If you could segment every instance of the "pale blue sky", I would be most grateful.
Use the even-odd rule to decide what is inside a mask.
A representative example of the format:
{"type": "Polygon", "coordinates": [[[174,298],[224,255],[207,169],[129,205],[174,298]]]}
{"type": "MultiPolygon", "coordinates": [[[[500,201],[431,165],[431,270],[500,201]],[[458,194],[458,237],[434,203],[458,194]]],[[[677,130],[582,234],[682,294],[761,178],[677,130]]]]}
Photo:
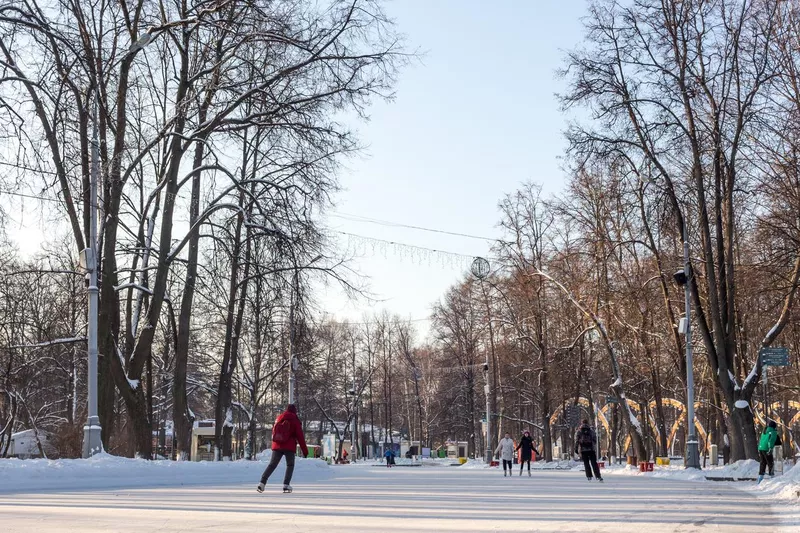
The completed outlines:
{"type": "MultiPolygon", "coordinates": [[[[562,86],[554,75],[565,53],[581,41],[581,18],[585,12],[586,0],[461,0],[393,0],[386,8],[408,40],[408,48],[421,50],[425,56],[400,73],[395,102],[377,103],[370,109],[371,121],[358,126],[361,141],[368,147],[364,155],[348,161],[339,178],[344,190],[336,197],[335,212],[488,237],[497,237],[498,201],[528,179],[543,184],[547,193],[559,192],[565,179],[559,161],[565,146],[561,133],[567,124],[554,95],[562,86]]],[[[317,300],[325,313],[359,321],[365,314],[385,310],[407,318],[428,318],[432,306],[465,272],[464,266],[411,256],[406,252],[340,237],[342,245],[354,247],[359,256],[349,265],[363,275],[378,303],[362,299],[350,302],[334,287],[322,288],[317,300]]],[[[355,234],[474,256],[488,254],[489,242],[350,221],[332,217],[327,220],[331,228],[355,234]]],[[[16,212],[9,229],[21,252],[28,254],[37,251],[44,237],[42,219],[16,212]]],[[[427,322],[418,322],[422,334],[427,330],[427,322]]]]}
{"type": "MultiPolygon", "coordinates": [[[[370,111],[372,121],[359,127],[361,140],[369,147],[365,157],[350,161],[340,180],[345,189],[337,198],[337,212],[488,237],[497,237],[498,201],[529,179],[544,184],[546,192],[559,192],[565,179],[559,158],[565,149],[562,132],[567,124],[554,95],[563,85],[555,76],[565,52],[581,42],[581,18],[585,12],[586,0],[500,0],[496,1],[396,0],[388,5],[388,11],[408,38],[409,47],[425,51],[424,58],[401,73],[395,102],[376,104],[370,111]]],[[[361,256],[351,265],[369,278],[372,292],[384,301],[372,306],[363,301],[350,303],[332,290],[321,300],[327,312],[356,319],[367,311],[385,309],[405,317],[420,318],[429,316],[431,306],[462,273],[456,266],[428,265],[386,249],[361,246],[361,256]]],[[[330,218],[331,227],[362,235],[472,255],[488,254],[487,242],[330,218]]]]}

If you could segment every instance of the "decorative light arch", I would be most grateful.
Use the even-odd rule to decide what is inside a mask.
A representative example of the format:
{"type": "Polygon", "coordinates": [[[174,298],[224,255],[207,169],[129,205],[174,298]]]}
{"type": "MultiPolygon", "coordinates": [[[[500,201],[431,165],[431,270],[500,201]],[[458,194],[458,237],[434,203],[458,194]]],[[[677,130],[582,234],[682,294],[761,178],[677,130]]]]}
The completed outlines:
{"type": "MultiPolygon", "coordinates": [[[[791,428],[796,424],[800,424],[800,401],[790,400],[787,404],[789,408],[797,411],[786,424],[777,413],[784,407],[783,402],[775,402],[771,405],[772,417],[782,426],[788,429],[792,448],[800,450],[800,443],[796,442],[791,428]]],[[[684,403],[674,398],[662,398],[662,404],[678,409],[679,414],[670,428],[667,439],[668,447],[672,447],[677,437],[678,428],[686,422],[686,409],[684,403]]],[[[608,412],[614,404],[608,403],[601,407],[596,403],[584,397],[579,397],[577,404],[586,409],[594,408],[598,420],[603,426],[610,439],[611,431],[608,412]]],[[[698,417],[695,418],[695,426],[701,439],[701,449],[706,450],[709,436],[698,417]]],[[[753,402],[754,419],[762,424],[766,422],[764,406],[762,402],[753,402]]],[[[568,400],[556,408],[550,419],[550,424],[554,425],[566,407],[574,404],[574,400],[568,400]]],[[[655,435],[660,435],[654,416],[649,416],[650,427],[655,435]]],[[[629,407],[638,415],[642,415],[637,403],[629,402],[629,407]]],[[[655,399],[647,404],[648,410],[652,413],[656,405],[655,399]]],[[[622,448],[627,450],[630,445],[630,436],[627,436],[622,448]]],[[[702,406],[701,402],[695,402],[695,412],[702,406]]],[[[727,406],[722,405],[723,413],[728,414],[727,406]]]]}
{"type": "MultiPolygon", "coordinates": [[[[599,421],[610,434],[610,426],[607,418],[597,403],[592,403],[587,398],[581,397],[577,400],[579,405],[587,409],[594,407],[594,409],[599,421]]],[[[574,404],[574,401],[568,400],[556,408],[549,421],[551,426],[557,422],[559,415],[563,412],[566,407],[574,404]]]]}

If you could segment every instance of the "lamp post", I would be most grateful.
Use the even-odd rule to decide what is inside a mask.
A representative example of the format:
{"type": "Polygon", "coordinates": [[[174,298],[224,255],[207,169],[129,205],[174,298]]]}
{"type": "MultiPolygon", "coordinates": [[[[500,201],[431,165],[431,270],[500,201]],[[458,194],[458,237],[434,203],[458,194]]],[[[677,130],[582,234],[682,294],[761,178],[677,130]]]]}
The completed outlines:
{"type": "MultiPolygon", "coordinates": [[[[92,118],[93,124],[91,155],[89,214],[90,219],[88,248],[81,251],[79,261],[82,268],[87,271],[88,282],[87,353],[87,421],[84,427],[84,437],[82,449],[82,458],[88,458],[102,451],[101,428],[98,413],[97,391],[98,387],[98,323],[99,301],[97,247],[98,184],[100,171],[99,154],[98,99],[99,87],[94,87],[92,118]]],[[[153,34],[148,30],[132,45],[121,61],[132,60],[134,55],[152,41],[153,34]]]]}
{"type": "Polygon", "coordinates": [[[358,395],[356,381],[354,376],[352,388],[348,391],[348,395],[353,397],[353,413],[351,423],[351,440],[350,453],[352,461],[357,461],[359,453],[358,440],[357,442],[358,434],[357,424],[358,414],[358,395]]]}
{"type": "MultiPolygon", "coordinates": [[[[486,410],[486,424],[485,455],[487,464],[491,464],[492,457],[491,434],[491,415],[490,388],[489,357],[489,352],[487,351],[484,366],[486,410]]],[[[485,279],[488,275],[490,270],[490,263],[484,258],[480,257],[476,257],[471,264],[471,272],[481,283],[482,288],[485,279]]]]}
{"type": "Polygon", "coordinates": [[[688,224],[684,219],[683,235],[684,269],[675,273],[674,278],[679,285],[683,285],[685,296],[685,317],[680,328],[685,336],[685,342],[687,373],[687,418],[688,432],[686,446],[686,468],[700,469],[699,448],[695,425],[693,358],[691,332],[691,293],[690,282],[693,275],[689,257],[688,224]]]}
{"type": "Polygon", "coordinates": [[[97,391],[98,374],[97,370],[98,350],[98,315],[99,301],[97,251],[97,216],[99,164],[98,101],[98,92],[95,88],[93,104],[93,127],[91,161],[89,210],[90,208],[89,247],[82,251],[80,261],[82,267],[88,271],[88,304],[87,349],[88,354],[87,397],[87,421],[84,427],[84,436],[82,452],[82,458],[88,458],[102,450],[101,429],[98,414],[97,391]]]}

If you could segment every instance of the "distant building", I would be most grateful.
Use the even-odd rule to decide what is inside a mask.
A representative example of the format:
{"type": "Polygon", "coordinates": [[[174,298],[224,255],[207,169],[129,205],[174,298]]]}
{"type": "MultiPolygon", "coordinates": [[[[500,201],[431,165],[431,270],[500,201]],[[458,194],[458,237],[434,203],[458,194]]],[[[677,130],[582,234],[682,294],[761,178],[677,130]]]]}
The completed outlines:
{"type": "MultiPolygon", "coordinates": [[[[15,457],[23,459],[36,458],[41,457],[41,453],[38,444],[34,430],[28,429],[11,435],[11,440],[8,452],[8,457],[15,457]]],[[[52,435],[46,431],[38,430],[39,440],[46,455],[51,455],[55,453],[55,449],[51,441],[52,435]]]]}
{"type": "Polygon", "coordinates": [[[215,421],[210,420],[200,420],[194,422],[192,433],[191,450],[191,461],[214,461],[215,421]]]}

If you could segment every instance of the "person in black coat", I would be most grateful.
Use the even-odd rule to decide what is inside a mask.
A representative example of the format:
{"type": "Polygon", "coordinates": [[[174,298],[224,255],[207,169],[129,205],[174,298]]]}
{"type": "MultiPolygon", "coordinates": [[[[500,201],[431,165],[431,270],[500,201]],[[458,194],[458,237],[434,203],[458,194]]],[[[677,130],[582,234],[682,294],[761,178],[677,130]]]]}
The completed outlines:
{"type": "Polygon", "coordinates": [[[597,461],[597,455],[596,451],[597,443],[597,437],[594,431],[589,425],[588,420],[584,419],[575,436],[575,453],[579,454],[584,463],[585,473],[589,481],[591,481],[593,472],[595,478],[601,482],[603,481],[597,461]]]}
{"type": "Polygon", "coordinates": [[[524,464],[527,462],[528,475],[531,476],[530,465],[533,453],[538,453],[535,447],[534,443],[529,431],[525,430],[516,449],[518,451],[522,449],[520,465],[520,476],[522,476],[523,468],[524,464]]]}

